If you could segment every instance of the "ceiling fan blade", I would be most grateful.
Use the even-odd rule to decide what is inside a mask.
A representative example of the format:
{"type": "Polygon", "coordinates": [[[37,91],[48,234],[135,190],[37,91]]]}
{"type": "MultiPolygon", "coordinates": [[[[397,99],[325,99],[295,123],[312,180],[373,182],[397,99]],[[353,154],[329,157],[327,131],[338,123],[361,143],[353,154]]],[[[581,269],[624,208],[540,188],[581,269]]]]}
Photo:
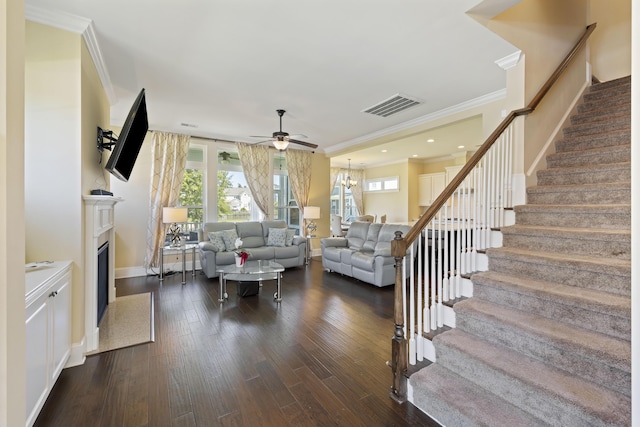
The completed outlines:
{"type": "Polygon", "coordinates": [[[248,145],[256,145],[267,142],[271,142],[273,139],[268,137],[266,137],[270,139],[268,139],[260,141],[248,143],[248,145]]]}
{"type": "Polygon", "coordinates": [[[256,135],[253,135],[249,137],[253,138],[272,138],[272,136],[256,135]]]}
{"type": "Polygon", "coordinates": [[[309,142],[301,141],[289,138],[289,142],[301,145],[314,149],[315,149],[319,146],[316,144],[314,144],[309,142]]]}

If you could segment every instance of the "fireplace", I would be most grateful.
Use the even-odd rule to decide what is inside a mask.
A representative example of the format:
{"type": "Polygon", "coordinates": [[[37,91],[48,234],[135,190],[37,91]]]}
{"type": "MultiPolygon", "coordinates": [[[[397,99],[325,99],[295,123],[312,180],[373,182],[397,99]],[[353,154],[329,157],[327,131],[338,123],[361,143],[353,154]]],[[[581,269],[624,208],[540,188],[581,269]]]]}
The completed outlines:
{"type": "Polygon", "coordinates": [[[109,271],[109,254],[108,252],[109,242],[107,241],[99,247],[97,255],[97,325],[99,325],[101,320],[108,305],[108,293],[109,271]]]}
{"type": "Polygon", "coordinates": [[[85,315],[84,319],[85,341],[83,353],[90,352],[98,348],[99,340],[99,331],[98,324],[106,306],[115,300],[116,295],[115,286],[115,243],[114,210],[115,204],[123,200],[112,196],[92,195],[83,197],[85,208],[85,267],[84,271],[85,315]],[[102,281],[102,286],[97,285],[102,281]],[[101,311],[100,306],[104,306],[101,311]]]}

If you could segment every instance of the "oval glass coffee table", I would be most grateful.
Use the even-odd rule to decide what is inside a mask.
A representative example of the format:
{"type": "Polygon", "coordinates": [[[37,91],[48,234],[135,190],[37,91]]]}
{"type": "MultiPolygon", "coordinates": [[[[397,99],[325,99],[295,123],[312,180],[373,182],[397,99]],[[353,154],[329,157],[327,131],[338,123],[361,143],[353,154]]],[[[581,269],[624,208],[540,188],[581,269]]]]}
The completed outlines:
{"type": "Polygon", "coordinates": [[[277,289],[273,296],[277,302],[281,302],[281,274],[284,270],[283,266],[273,261],[259,260],[254,261],[246,261],[241,267],[234,264],[225,266],[219,266],[216,270],[219,274],[220,290],[218,302],[224,302],[228,297],[226,286],[227,280],[240,281],[254,281],[261,282],[267,280],[277,280],[277,289]]]}

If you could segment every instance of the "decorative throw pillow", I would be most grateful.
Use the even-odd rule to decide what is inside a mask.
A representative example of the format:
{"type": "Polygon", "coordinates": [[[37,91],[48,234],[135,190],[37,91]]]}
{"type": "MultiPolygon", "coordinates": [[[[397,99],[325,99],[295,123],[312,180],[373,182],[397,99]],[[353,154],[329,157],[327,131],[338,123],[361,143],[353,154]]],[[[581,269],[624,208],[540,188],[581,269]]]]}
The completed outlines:
{"type": "Polygon", "coordinates": [[[267,245],[270,246],[274,246],[285,247],[286,229],[282,228],[269,228],[268,238],[267,245]]]}
{"type": "Polygon", "coordinates": [[[214,247],[216,252],[225,251],[226,247],[225,243],[223,239],[222,232],[209,232],[208,235],[210,241],[214,247]]]}
{"type": "Polygon", "coordinates": [[[290,229],[286,229],[285,238],[285,245],[287,246],[291,246],[293,242],[294,237],[296,232],[296,230],[290,229]]]}
{"type": "Polygon", "coordinates": [[[222,231],[222,237],[227,251],[232,251],[236,249],[235,244],[236,239],[238,238],[237,231],[234,229],[229,229],[231,230],[226,230],[222,231]]]}

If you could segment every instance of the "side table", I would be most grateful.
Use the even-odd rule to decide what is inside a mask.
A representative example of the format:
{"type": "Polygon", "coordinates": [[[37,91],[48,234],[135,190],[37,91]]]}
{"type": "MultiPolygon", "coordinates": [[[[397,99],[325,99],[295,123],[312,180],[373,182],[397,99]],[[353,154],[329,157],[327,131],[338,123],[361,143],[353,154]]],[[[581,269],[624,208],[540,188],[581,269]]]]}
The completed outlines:
{"type": "Polygon", "coordinates": [[[164,277],[163,264],[163,260],[165,252],[180,251],[182,255],[182,285],[186,285],[186,254],[187,250],[191,250],[192,256],[192,277],[195,277],[195,250],[198,245],[196,244],[185,244],[177,247],[171,246],[165,246],[160,248],[159,259],[160,257],[160,266],[159,281],[162,282],[164,277]]]}

